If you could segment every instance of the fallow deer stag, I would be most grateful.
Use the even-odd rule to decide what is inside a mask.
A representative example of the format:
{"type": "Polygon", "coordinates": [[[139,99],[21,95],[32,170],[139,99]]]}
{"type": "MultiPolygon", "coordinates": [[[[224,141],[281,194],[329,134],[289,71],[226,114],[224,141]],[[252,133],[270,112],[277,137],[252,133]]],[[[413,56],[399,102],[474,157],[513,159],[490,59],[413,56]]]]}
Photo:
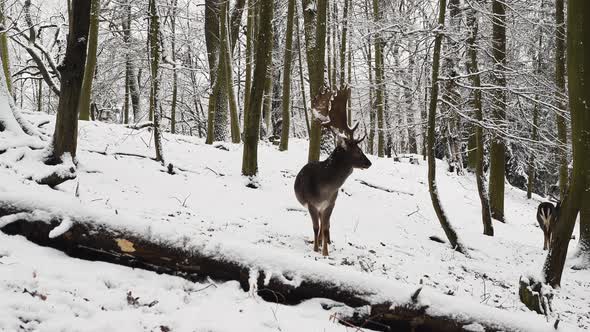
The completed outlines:
{"type": "Polygon", "coordinates": [[[312,108],[315,115],[318,119],[323,120],[322,125],[330,128],[336,139],[336,147],[328,158],[320,162],[310,162],[301,169],[296,178],[294,188],[297,199],[303,206],[308,208],[313,223],[314,239],[314,251],[318,252],[321,244],[323,256],[328,256],[328,244],[331,243],[330,236],[330,219],[340,188],[351,174],[354,168],[365,169],[369,168],[371,164],[358,145],[366,136],[360,139],[354,139],[354,133],[359,123],[352,127],[348,127],[346,106],[350,95],[350,88],[344,88],[334,93],[325,87],[312,102],[312,108]],[[339,132],[344,132],[346,136],[339,132]]]}
{"type": "Polygon", "coordinates": [[[544,243],[543,250],[547,250],[550,245],[554,228],[558,220],[559,211],[560,207],[560,202],[557,202],[555,206],[549,202],[544,202],[539,204],[536,217],[540,227],[544,234],[544,243]]]}

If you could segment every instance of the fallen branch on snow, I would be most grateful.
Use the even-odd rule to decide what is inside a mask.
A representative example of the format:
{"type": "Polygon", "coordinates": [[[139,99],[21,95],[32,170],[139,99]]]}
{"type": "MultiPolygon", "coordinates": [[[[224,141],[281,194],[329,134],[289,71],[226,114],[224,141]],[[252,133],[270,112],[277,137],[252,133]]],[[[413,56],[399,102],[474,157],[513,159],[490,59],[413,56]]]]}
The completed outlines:
{"type": "Polygon", "coordinates": [[[141,122],[133,124],[128,124],[124,126],[129,129],[138,130],[149,127],[153,127],[153,122],[149,121],[145,121],[147,122],[141,122]]]}
{"type": "Polygon", "coordinates": [[[373,184],[367,182],[367,181],[359,179],[356,179],[356,181],[362,184],[371,188],[383,191],[390,193],[404,194],[405,195],[414,196],[414,194],[412,193],[399,190],[396,190],[388,188],[373,184]]]}

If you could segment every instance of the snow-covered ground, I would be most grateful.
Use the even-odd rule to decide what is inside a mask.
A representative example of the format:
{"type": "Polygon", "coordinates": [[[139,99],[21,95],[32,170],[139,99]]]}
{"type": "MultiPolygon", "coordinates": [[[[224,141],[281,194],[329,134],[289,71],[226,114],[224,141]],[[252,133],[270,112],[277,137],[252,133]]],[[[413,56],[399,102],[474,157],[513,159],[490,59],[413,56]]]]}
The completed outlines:
{"type": "MultiPolygon", "coordinates": [[[[341,271],[400,281],[413,286],[422,283],[439,291],[513,312],[528,311],[519,301],[517,291],[519,275],[539,274],[545,257],[542,232],[536,225],[535,214],[539,199],[527,200],[523,191],[507,186],[506,201],[507,224],[495,223],[495,238],[483,236],[479,202],[474,177],[447,174],[442,161],[438,170],[438,184],[444,207],[471,254],[468,258],[428,238],[433,235],[445,238],[431,206],[426,179],[426,166],[369,157],[374,165],[366,171],[355,171],[342,188],[332,217],[330,258],[325,258],[312,250],[312,229],[310,217],[296,200],[293,191],[294,177],[307,160],[307,141],[291,141],[289,152],[282,153],[273,145],[262,143],[259,152],[259,189],[246,188],[248,180],[240,175],[242,153],[241,146],[224,143],[211,147],[198,138],[165,135],[166,160],[184,170],[171,177],[154,160],[112,154],[118,152],[154,156],[149,130],[132,130],[119,126],[89,122],[81,124],[79,136],[79,171],[77,180],[60,185],[57,192],[34,185],[9,169],[0,166],[0,193],[27,192],[33,197],[50,196],[57,201],[77,200],[89,211],[109,211],[120,220],[139,220],[152,226],[153,233],[167,233],[215,241],[239,248],[244,244],[267,256],[336,267],[341,271]],[[393,193],[371,188],[360,181],[391,189],[393,193]]],[[[134,331],[229,331],[345,331],[345,327],[330,321],[331,311],[322,310],[319,299],[291,307],[267,303],[241,290],[236,282],[195,284],[182,279],[108,264],[75,260],[53,250],[38,247],[19,237],[10,237],[0,233],[0,331],[26,330],[55,331],[123,330],[134,331]]],[[[590,271],[570,270],[573,261],[568,261],[560,290],[556,291],[554,309],[563,321],[583,329],[590,329],[590,271]]],[[[35,123],[51,118],[41,114],[26,114],[35,123]]],[[[574,251],[577,241],[572,241],[570,251],[574,251]]],[[[52,123],[43,127],[51,133],[52,123]]]]}

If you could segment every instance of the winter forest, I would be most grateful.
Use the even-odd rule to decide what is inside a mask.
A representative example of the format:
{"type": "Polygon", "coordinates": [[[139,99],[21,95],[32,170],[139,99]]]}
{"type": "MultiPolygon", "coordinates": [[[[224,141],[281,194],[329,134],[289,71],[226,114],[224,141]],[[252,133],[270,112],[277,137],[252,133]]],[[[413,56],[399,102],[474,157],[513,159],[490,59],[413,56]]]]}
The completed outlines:
{"type": "Polygon", "coordinates": [[[590,48],[590,2],[581,0],[0,0],[0,331],[582,331],[590,329],[590,48]]]}

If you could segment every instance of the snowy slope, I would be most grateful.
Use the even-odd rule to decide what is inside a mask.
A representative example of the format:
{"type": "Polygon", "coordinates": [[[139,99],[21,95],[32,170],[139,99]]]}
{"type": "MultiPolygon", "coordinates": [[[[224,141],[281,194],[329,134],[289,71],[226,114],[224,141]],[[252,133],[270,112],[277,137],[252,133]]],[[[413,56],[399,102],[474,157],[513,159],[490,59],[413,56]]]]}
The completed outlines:
{"type": "MultiPolygon", "coordinates": [[[[495,223],[495,238],[483,237],[476,186],[473,177],[447,174],[442,162],[438,171],[439,187],[444,206],[463,241],[471,250],[471,257],[467,258],[428,238],[433,235],[444,238],[431,206],[427,188],[425,163],[414,165],[371,157],[374,166],[364,171],[355,171],[340,193],[331,222],[332,245],[329,259],[312,252],[310,216],[297,203],[292,188],[294,177],[306,161],[307,142],[294,140],[288,153],[281,153],[273,146],[263,144],[260,149],[260,189],[249,189],[240,173],[242,152],[240,145],[222,144],[227,150],[209,146],[197,138],[167,135],[164,143],[167,160],[185,170],[174,176],[166,174],[160,165],[150,159],[113,155],[117,152],[153,156],[151,136],[147,129],[136,131],[119,126],[82,122],[80,130],[78,179],[59,186],[61,196],[55,195],[56,205],[67,205],[61,197],[79,200],[88,211],[108,210],[122,219],[151,223],[150,231],[159,236],[206,237],[235,248],[246,244],[267,256],[286,257],[335,267],[385,279],[399,280],[410,285],[423,283],[439,291],[512,312],[527,311],[518,299],[517,288],[519,275],[539,272],[543,263],[542,236],[534,218],[538,200],[527,201],[522,191],[508,187],[506,206],[507,224],[495,223]],[[391,193],[365,186],[359,180],[398,191],[391,193]],[[73,198],[78,186],[79,198],[73,198]]],[[[329,322],[330,312],[320,309],[317,300],[293,307],[271,305],[240,291],[235,283],[222,284],[199,291],[208,285],[189,283],[181,279],[99,263],[76,261],[54,251],[36,247],[22,239],[0,235],[0,328],[9,331],[20,325],[33,330],[87,330],[90,323],[96,330],[124,327],[128,330],[156,330],[160,324],[176,330],[232,331],[237,327],[253,331],[273,330],[302,331],[345,330],[342,326],[329,322]],[[160,301],[151,307],[129,304],[125,296],[129,290],[143,304],[160,301]],[[23,288],[47,296],[45,300],[23,292],[23,288]]],[[[590,271],[572,271],[567,264],[562,289],[558,291],[554,306],[562,320],[580,328],[590,328],[590,271]]],[[[51,190],[37,188],[9,170],[0,167],[0,194],[26,193],[32,196],[51,196],[51,190]]],[[[44,115],[27,114],[34,123],[49,118],[44,115]]]]}

